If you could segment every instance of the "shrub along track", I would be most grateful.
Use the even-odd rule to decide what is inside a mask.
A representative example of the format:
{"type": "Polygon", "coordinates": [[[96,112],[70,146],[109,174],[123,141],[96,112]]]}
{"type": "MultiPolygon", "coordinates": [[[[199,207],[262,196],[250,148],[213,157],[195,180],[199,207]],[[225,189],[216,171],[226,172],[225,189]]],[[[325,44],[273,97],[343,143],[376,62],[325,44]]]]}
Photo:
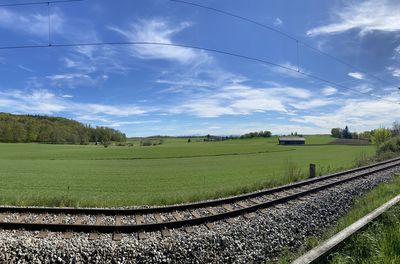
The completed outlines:
{"type": "Polygon", "coordinates": [[[27,230],[40,230],[39,236],[47,237],[48,231],[63,232],[65,237],[70,237],[73,232],[83,232],[90,233],[90,238],[95,239],[99,233],[113,233],[115,241],[121,238],[120,233],[128,233],[137,232],[140,238],[145,236],[145,232],[154,231],[161,231],[163,236],[171,236],[170,229],[184,227],[189,234],[192,230],[190,226],[205,225],[211,229],[215,221],[223,220],[229,223],[233,217],[241,215],[247,218],[253,218],[257,215],[253,212],[266,213],[266,208],[285,203],[313,193],[357,179],[400,166],[400,157],[382,162],[333,174],[321,177],[306,180],[274,188],[226,198],[201,202],[160,207],[126,208],[64,208],[42,207],[0,207],[0,228],[4,229],[27,230]]]}

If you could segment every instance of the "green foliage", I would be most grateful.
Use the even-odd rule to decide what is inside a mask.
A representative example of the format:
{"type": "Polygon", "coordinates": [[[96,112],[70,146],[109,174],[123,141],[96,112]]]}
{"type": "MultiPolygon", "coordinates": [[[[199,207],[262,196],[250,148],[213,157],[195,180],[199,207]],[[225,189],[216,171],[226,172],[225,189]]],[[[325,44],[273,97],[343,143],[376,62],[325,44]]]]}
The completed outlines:
{"type": "Polygon", "coordinates": [[[332,128],[331,131],[331,136],[336,138],[340,138],[342,133],[342,129],[340,128],[332,128]]]}
{"type": "Polygon", "coordinates": [[[377,153],[378,155],[382,155],[385,153],[389,153],[400,154],[400,136],[396,136],[398,137],[390,138],[390,139],[385,141],[378,146],[377,153]]]}
{"type": "Polygon", "coordinates": [[[372,135],[371,136],[372,143],[376,145],[377,147],[381,144],[387,140],[391,137],[391,134],[390,129],[386,128],[379,128],[374,130],[372,135]]]}
{"type": "Polygon", "coordinates": [[[298,164],[294,161],[292,157],[288,157],[285,161],[283,166],[285,169],[284,175],[288,183],[289,182],[293,182],[298,181],[305,178],[307,176],[306,175],[302,170],[298,164]]]}
{"type": "Polygon", "coordinates": [[[271,137],[272,135],[273,134],[269,131],[261,131],[257,132],[256,130],[256,132],[252,132],[241,135],[240,138],[248,138],[265,137],[271,137]]]}
{"type": "Polygon", "coordinates": [[[91,128],[90,126],[86,126],[76,121],[58,117],[53,117],[34,115],[15,115],[4,113],[0,113],[0,142],[13,143],[20,143],[24,142],[28,143],[32,142],[43,143],[59,143],[57,144],[68,143],[85,145],[91,142],[103,142],[116,141],[121,142],[126,141],[126,135],[116,130],[110,128],[102,127],[91,128]]]}
{"type": "Polygon", "coordinates": [[[398,205],[386,212],[371,224],[364,230],[354,235],[342,246],[335,252],[321,261],[320,263],[374,263],[400,263],[400,206],[398,205]]]}
{"type": "Polygon", "coordinates": [[[342,131],[341,139],[342,138],[346,139],[350,139],[352,138],[352,134],[349,130],[347,125],[342,131]]]}
{"type": "Polygon", "coordinates": [[[357,138],[359,137],[357,133],[356,132],[352,133],[349,130],[348,126],[347,125],[344,129],[338,128],[332,128],[331,131],[331,136],[337,138],[342,138],[346,139],[357,138]]]}
{"type": "MultiPolygon", "coordinates": [[[[400,263],[400,204],[385,213],[365,229],[364,232],[360,232],[360,237],[356,234],[347,241],[344,246],[317,262],[322,264],[345,263],[400,263]]],[[[304,244],[297,252],[292,250],[287,252],[283,252],[279,259],[280,263],[290,263],[295,259],[320,243],[328,239],[337,233],[355,222],[394,197],[400,193],[400,176],[397,176],[394,180],[388,183],[381,184],[377,187],[361,196],[355,199],[351,210],[331,227],[324,231],[324,233],[318,236],[312,236],[305,239],[304,244]]]]}

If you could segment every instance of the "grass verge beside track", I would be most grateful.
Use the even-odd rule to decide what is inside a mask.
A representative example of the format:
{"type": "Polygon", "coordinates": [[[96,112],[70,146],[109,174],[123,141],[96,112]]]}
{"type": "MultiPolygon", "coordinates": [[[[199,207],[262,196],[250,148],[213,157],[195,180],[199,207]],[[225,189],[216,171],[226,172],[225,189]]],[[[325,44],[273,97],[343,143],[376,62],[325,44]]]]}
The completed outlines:
{"type": "MultiPolygon", "coordinates": [[[[377,219],[364,230],[354,235],[337,250],[318,263],[376,263],[400,263],[400,206],[397,205],[386,212],[377,219]]],[[[388,201],[400,193],[400,176],[397,176],[392,182],[383,184],[361,196],[355,199],[353,208],[333,226],[331,227],[320,236],[306,238],[304,247],[299,249],[296,253],[285,252],[278,263],[290,263],[298,257],[345,228],[388,201]]]]}

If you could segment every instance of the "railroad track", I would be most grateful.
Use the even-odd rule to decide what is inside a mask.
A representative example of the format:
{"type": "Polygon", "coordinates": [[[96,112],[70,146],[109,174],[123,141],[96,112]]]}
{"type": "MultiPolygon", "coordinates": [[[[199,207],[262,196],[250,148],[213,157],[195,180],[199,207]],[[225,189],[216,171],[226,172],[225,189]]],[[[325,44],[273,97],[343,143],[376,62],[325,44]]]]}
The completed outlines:
{"type": "Polygon", "coordinates": [[[341,184],[376,173],[400,166],[400,157],[375,164],[298,182],[274,188],[246,194],[220,199],[194,203],[169,206],[141,208],[116,208],[112,209],[90,208],[29,207],[10,207],[6,206],[0,207],[0,228],[5,229],[40,231],[39,236],[46,237],[49,231],[64,232],[64,237],[70,237],[75,232],[85,232],[90,234],[89,238],[95,239],[98,233],[114,233],[114,240],[119,240],[122,233],[138,232],[139,238],[145,238],[145,232],[154,231],[160,231],[165,236],[170,236],[170,229],[184,227],[189,234],[192,230],[191,226],[205,224],[208,228],[212,228],[213,222],[221,220],[229,222],[235,217],[240,215],[246,218],[256,217],[255,212],[265,213],[268,207],[280,204],[341,184]]]}

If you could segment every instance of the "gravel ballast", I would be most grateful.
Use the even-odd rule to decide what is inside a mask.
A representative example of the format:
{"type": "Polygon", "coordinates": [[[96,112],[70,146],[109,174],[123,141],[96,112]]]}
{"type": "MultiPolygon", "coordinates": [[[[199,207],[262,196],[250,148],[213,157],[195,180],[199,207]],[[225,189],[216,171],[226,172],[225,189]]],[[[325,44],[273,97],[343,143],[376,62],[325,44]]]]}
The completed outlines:
{"type": "Polygon", "coordinates": [[[65,239],[62,233],[51,233],[45,238],[36,238],[38,232],[27,232],[0,230],[0,263],[161,263],[262,263],[275,257],[286,247],[293,248],[299,247],[307,236],[318,234],[323,229],[332,224],[350,209],[354,197],[359,195],[381,183],[389,181],[400,168],[382,172],[325,190],[289,203],[260,211],[253,218],[235,217],[233,223],[228,223],[224,221],[216,222],[211,230],[203,225],[192,227],[193,233],[188,234],[183,228],[171,230],[171,237],[162,237],[160,232],[147,233],[145,239],[139,240],[136,234],[123,234],[121,241],[112,241],[112,234],[101,234],[97,240],[89,240],[89,234],[76,234],[70,239],[65,239]]]}

